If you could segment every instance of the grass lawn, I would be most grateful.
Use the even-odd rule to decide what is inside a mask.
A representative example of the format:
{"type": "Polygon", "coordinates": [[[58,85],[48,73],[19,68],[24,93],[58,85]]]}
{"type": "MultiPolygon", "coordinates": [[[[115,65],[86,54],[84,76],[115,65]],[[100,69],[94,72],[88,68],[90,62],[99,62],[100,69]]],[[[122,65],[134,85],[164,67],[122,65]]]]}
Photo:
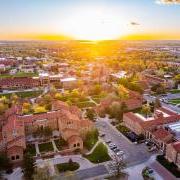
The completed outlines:
{"type": "Polygon", "coordinates": [[[27,152],[28,152],[33,156],[37,155],[36,154],[36,152],[35,145],[33,144],[28,144],[27,146],[27,150],[26,148],[27,152]]]}
{"type": "Polygon", "coordinates": [[[19,72],[13,75],[7,74],[2,74],[1,73],[0,78],[7,78],[20,77],[34,77],[39,75],[36,73],[29,73],[19,72]]]}
{"type": "Polygon", "coordinates": [[[173,94],[180,93],[180,89],[174,89],[169,92],[173,94]]]}
{"type": "Polygon", "coordinates": [[[79,108],[93,107],[95,106],[95,103],[88,101],[83,101],[85,102],[80,102],[76,104],[79,108]]]}
{"type": "Polygon", "coordinates": [[[62,138],[54,140],[55,143],[57,148],[59,149],[57,150],[62,150],[62,147],[67,145],[67,142],[63,139],[62,138]]]}
{"type": "MultiPolygon", "coordinates": [[[[30,91],[18,92],[14,93],[19,97],[24,98],[32,97],[31,98],[39,96],[41,93],[42,95],[42,90],[37,90],[39,91],[30,91]]],[[[4,96],[8,98],[10,98],[12,94],[13,93],[3,93],[5,94],[0,94],[0,97],[4,96]]]]}
{"type": "Polygon", "coordinates": [[[95,130],[94,130],[87,132],[84,142],[83,142],[85,147],[89,150],[91,150],[98,140],[98,136],[99,134],[96,128],[95,130]]]}
{"type": "Polygon", "coordinates": [[[175,176],[178,178],[180,178],[180,171],[179,171],[177,166],[173,163],[170,162],[165,159],[163,155],[158,155],[157,157],[157,161],[168,170],[175,176]]]}
{"type": "Polygon", "coordinates": [[[107,147],[102,143],[99,143],[98,145],[91,154],[87,155],[84,155],[85,159],[86,158],[93,163],[101,163],[107,161],[109,161],[111,159],[108,153],[107,147]]]}
{"type": "Polygon", "coordinates": [[[178,99],[173,99],[169,100],[169,102],[175,105],[178,104],[180,104],[180,98],[176,98],[178,99]]]}
{"type": "Polygon", "coordinates": [[[53,147],[52,142],[47,142],[49,143],[44,143],[37,145],[39,146],[39,150],[40,152],[44,152],[53,151],[54,150],[53,147]]]}
{"type": "Polygon", "coordinates": [[[99,104],[101,100],[101,98],[92,98],[95,102],[99,104]]]}
{"type": "Polygon", "coordinates": [[[70,161],[72,162],[57,164],[56,166],[59,172],[74,171],[78,169],[79,169],[80,165],[78,163],[74,162],[70,161]]]}
{"type": "Polygon", "coordinates": [[[99,94],[101,95],[95,95],[91,97],[95,102],[99,104],[102,99],[106,97],[106,95],[102,94],[103,95],[99,94]]]}

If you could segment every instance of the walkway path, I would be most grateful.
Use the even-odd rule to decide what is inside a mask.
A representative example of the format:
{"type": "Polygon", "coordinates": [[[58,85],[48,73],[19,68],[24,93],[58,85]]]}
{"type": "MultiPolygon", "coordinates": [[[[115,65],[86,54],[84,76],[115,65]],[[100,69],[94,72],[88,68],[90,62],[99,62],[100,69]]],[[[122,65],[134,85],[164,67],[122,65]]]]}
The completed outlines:
{"type": "Polygon", "coordinates": [[[39,166],[43,164],[43,163],[46,164],[48,163],[46,162],[50,162],[54,164],[54,165],[67,162],[70,160],[68,159],[72,159],[73,162],[77,162],[80,166],[79,170],[84,169],[90,168],[95,166],[95,165],[86,159],[84,158],[80,155],[76,155],[62,156],[58,156],[60,155],[56,156],[53,158],[44,160],[40,160],[36,161],[38,167],[39,166]]]}
{"type": "Polygon", "coordinates": [[[94,103],[96,105],[100,105],[95,101],[89,96],[88,97],[90,102],[94,103]]]}
{"type": "Polygon", "coordinates": [[[35,142],[36,155],[40,154],[38,143],[39,142],[35,142]]]}
{"type": "Polygon", "coordinates": [[[102,140],[98,140],[91,150],[85,154],[88,155],[92,153],[99,143],[103,143],[102,140]]]}
{"type": "Polygon", "coordinates": [[[59,152],[59,150],[57,148],[55,143],[53,139],[51,141],[53,146],[54,152],[59,152]]]}
{"type": "Polygon", "coordinates": [[[163,177],[163,180],[176,180],[177,178],[173,175],[164,167],[156,161],[155,161],[151,163],[150,164],[149,166],[153,169],[159,174],[163,177]]]}
{"type": "Polygon", "coordinates": [[[5,175],[4,178],[6,178],[8,180],[20,180],[24,178],[22,178],[23,176],[22,170],[19,166],[18,168],[13,169],[13,173],[5,175]]]}

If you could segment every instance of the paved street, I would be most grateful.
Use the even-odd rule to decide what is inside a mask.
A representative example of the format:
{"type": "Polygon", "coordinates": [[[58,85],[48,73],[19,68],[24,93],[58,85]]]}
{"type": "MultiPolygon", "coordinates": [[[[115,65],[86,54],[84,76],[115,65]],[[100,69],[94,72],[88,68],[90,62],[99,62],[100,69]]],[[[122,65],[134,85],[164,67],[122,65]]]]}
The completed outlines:
{"type": "Polygon", "coordinates": [[[129,166],[130,166],[141,163],[149,159],[152,154],[152,153],[147,152],[145,144],[139,144],[137,145],[132,143],[114,127],[109,123],[108,124],[107,120],[102,120],[102,119],[96,122],[96,124],[97,128],[102,132],[106,134],[104,138],[101,139],[107,140],[111,140],[112,142],[113,143],[117,145],[117,146],[120,150],[125,152],[125,158],[128,165],[129,166]]]}
{"type": "MultiPolygon", "coordinates": [[[[149,165],[155,162],[155,156],[152,156],[149,160],[143,163],[139,164],[138,165],[129,167],[125,170],[128,174],[129,175],[128,180],[143,180],[143,178],[141,174],[143,169],[148,166],[148,167],[152,167],[149,165]]],[[[162,176],[153,168],[152,169],[154,170],[153,175],[153,177],[157,180],[164,180],[162,176]]]]}
{"type": "Polygon", "coordinates": [[[160,174],[162,178],[163,176],[163,180],[174,180],[178,179],[174,176],[166,169],[160,164],[156,161],[155,161],[153,162],[149,165],[152,169],[153,169],[159,174],[160,174]]]}
{"type": "Polygon", "coordinates": [[[93,179],[94,180],[95,178],[104,176],[108,175],[108,171],[104,165],[96,165],[95,167],[87,168],[88,169],[79,170],[75,172],[70,172],[62,174],[61,174],[54,179],[58,180],[60,179],[64,180],[68,179],[69,180],[69,179],[78,180],[93,179]]]}
{"type": "Polygon", "coordinates": [[[98,165],[98,166],[90,168],[84,170],[80,170],[76,172],[76,176],[78,180],[82,180],[95,177],[98,176],[104,175],[109,173],[108,172],[105,166],[103,165],[98,165]]]}

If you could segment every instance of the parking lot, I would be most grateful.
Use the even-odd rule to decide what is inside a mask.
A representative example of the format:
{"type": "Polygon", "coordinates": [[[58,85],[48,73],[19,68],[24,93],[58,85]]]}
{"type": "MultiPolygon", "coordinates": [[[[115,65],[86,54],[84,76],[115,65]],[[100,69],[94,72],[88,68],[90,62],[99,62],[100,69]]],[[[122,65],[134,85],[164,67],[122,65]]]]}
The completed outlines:
{"type": "Polygon", "coordinates": [[[131,142],[114,127],[106,120],[101,119],[96,122],[96,126],[101,134],[105,134],[103,135],[105,136],[101,137],[105,142],[110,141],[107,143],[109,147],[110,148],[114,146],[109,146],[109,143],[113,144],[117,147],[119,151],[123,151],[124,153],[124,158],[127,163],[128,167],[129,166],[141,163],[147,160],[153,154],[149,152],[148,153],[146,145],[144,143],[140,144],[135,144],[131,142]]]}

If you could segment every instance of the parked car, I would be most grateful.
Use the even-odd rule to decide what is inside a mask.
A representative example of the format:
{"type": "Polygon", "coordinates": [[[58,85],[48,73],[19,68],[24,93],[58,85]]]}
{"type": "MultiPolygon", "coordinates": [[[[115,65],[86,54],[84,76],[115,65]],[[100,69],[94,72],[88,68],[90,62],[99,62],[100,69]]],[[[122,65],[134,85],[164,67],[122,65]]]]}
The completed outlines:
{"type": "Polygon", "coordinates": [[[110,143],[109,146],[110,147],[116,146],[116,144],[112,143],[110,143]]]}
{"type": "Polygon", "coordinates": [[[154,144],[150,141],[145,141],[146,146],[152,146],[154,144]]]}
{"type": "Polygon", "coordinates": [[[104,133],[99,135],[100,137],[104,137],[106,135],[104,133]]]}
{"type": "Polygon", "coordinates": [[[117,146],[114,146],[110,147],[111,150],[113,150],[117,148],[117,146]]]}
{"type": "Polygon", "coordinates": [[[122,155],[124,154],[124,151],[120,151],[115,154],[119,155],[117,156],[122,155]]]}
{"type": "Polygon", "coordinates": [[[116,153],[120,151],[117,147],[112,150],[116,153]]]}
{"type": "Polygon", "coordinates": [[[152,169],[148,167],[147,169],[150,175],[151,174],[154,172],[153,169],[152,169]]]}
{"type": "Polygon", "coordinates": [[[108,144],[112,142],[111,140],[106,140],[105,142],[108,144]]]}
{"type": "Polygon", "coordinates": [[[142,170],[149,172],[147,173],[152,174],[154,172],[153,169],[147,166],[148,167],[146,167],[142,170]]]}
{"type": "Polygon", "coordinates": [[[156,146],[153,146],[147,149],[149,150],[147,151],[151,152],[155,150],[156,150],[156,146]]]}

